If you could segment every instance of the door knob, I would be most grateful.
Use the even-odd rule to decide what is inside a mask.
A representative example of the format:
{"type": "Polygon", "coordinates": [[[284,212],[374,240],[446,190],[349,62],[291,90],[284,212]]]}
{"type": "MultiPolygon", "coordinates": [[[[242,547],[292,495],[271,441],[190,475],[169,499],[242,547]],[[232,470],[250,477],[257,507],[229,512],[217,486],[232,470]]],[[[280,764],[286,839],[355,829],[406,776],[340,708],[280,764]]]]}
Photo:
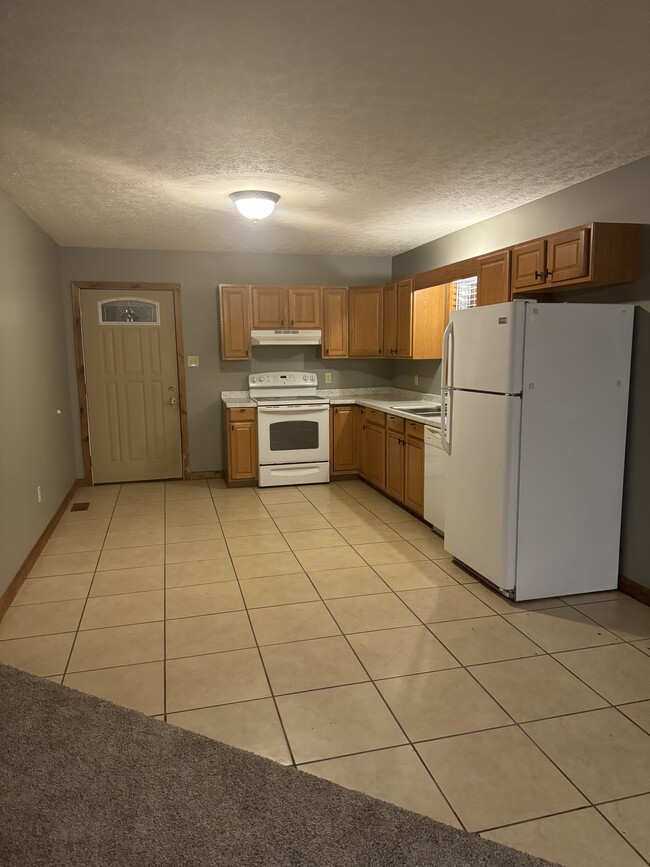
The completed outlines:
{"type": "Polygon", "coordinates": [[[169,404],[173,406],[174,405],[176,405],[177,401],[178,400],[174,397],[170,397],[169,400],[169,404]]]}

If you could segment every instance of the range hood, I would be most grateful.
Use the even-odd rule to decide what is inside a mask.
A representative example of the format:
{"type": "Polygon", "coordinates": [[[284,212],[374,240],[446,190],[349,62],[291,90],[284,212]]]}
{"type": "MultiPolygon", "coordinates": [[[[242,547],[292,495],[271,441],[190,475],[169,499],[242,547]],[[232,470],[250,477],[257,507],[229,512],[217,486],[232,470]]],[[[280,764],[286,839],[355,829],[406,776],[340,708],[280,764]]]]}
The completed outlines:
{"type": "Polygon", "coordinates": [[[252,345],[321,345],[321,330],[276,329],[278,330],[251,330],[251,341],[252,345]]]}

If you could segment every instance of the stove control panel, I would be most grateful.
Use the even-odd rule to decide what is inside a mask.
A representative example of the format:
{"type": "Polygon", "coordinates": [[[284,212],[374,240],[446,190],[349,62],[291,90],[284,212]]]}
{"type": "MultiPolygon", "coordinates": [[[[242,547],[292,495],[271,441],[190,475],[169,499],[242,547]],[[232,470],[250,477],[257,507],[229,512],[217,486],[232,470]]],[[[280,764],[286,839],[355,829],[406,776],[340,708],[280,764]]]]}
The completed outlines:
{"type": "Polygon", "coordinates": [[[265,374],[253,374],[249,376],[249,388],[266,387],[272,388],[285,387],[316,387],[318,383],[318,379],[317,374],[313,373],[289,372],[273,372],[265,374]]]}

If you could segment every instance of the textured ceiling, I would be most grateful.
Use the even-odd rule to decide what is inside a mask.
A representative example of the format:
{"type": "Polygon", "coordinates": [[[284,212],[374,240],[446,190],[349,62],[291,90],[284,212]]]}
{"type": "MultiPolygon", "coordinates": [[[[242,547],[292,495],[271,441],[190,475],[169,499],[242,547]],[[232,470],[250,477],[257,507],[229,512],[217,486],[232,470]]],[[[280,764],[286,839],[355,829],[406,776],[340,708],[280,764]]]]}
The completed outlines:
{"type": "Polygon", "coordinates": [[[0,186],[61,245],[230,251],[394,254],[644,156],[648,150],[648,0],[353,0],[33,0],[0,0],[0,186]],[[226,196],[233,190],[252,187],[271,189],[283,196],[272,218],[255,226],[239,216],[226,196]]]}

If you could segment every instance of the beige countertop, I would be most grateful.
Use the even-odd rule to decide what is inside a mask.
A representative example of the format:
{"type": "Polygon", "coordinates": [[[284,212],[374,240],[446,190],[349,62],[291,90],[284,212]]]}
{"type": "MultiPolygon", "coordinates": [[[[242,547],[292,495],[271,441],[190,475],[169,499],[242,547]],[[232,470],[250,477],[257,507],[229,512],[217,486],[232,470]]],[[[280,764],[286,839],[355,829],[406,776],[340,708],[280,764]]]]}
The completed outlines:
{"type": "MultiPolygon", "coordinates": [[[[360,389],[319,389],[318,395],[327,398],[332,406],[343,405],[358,405],[375,409],[412,420],[439,427],[439,419],[423,418],[402,408],[414,405],[425,407],[440,405],[440,395],[424,394],[401,389],[372,388],[360,389]]],[[[256,403],[250,399],[248,392],[244,391],[221,393],[222,401],[226,408],[256,407],[256,403]]]]}

